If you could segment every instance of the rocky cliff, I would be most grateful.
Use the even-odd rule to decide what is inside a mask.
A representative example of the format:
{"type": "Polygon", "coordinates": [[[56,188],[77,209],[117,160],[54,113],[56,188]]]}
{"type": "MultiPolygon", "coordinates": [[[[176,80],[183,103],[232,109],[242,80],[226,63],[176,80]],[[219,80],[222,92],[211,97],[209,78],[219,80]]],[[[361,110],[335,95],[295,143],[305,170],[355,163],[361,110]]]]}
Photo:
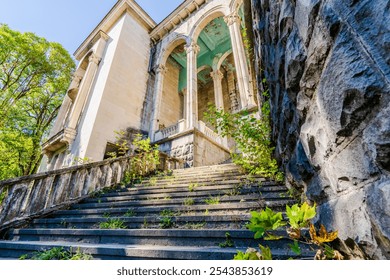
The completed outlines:
{"type": "Polygon", "coordinates": [[[390,258],[390,30],[390,0],[252,0],[255,46],[259,80],[266,77],[271,96],[273,135],[276,147],[276,155],[285,169],[288,184],[302,190],[308,199],[318,204],[319,220],[330,229],[337,229],[341,238],[352,237],[370,257],[379,259],[390,258]]]}

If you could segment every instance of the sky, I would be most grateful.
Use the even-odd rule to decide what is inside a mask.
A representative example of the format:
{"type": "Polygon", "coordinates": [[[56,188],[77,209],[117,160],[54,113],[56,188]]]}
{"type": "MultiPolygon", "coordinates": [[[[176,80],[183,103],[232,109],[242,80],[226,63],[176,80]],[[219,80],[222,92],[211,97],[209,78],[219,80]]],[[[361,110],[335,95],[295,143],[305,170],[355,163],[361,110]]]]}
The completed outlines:
{"type": "MultiPolygon", "coordinates": [[[[32,32],[39,36],[46,38],[48,41],[57,42],[63,45],[72,56],[77,48],[110,10],[118,0],[0,0],[0,23],[5,23],[12,29],[22,32],[32,32]]],[[[182,0],[135,0],[158,24],[167,16],[184,1],[182,0]]]]}

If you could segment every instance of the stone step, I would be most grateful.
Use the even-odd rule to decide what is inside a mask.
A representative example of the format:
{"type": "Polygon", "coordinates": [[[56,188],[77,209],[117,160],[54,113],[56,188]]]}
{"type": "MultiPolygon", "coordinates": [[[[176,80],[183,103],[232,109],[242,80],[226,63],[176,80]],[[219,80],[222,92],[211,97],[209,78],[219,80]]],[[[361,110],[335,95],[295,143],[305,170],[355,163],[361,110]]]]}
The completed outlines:
{"type": "Polygon", "coordinates": [[[134,187],[160,186],[174,186],[183,185],[183,186],[192,184],[196,184],[200,185],[205,184],[230,184],[230,182],[237,183],[249,182],[258,183],[268,181],[264,178],[260,177],[249,180],[244,176],[227,176],[209,177],[205,177],[193,176],[195,177],[183,178],[174,178],[166,180],[165,179],[157,180],[151,180],[143,181],[139,183],[133,184],[134,187]]]}
{"type": "Polygon", "coordinates": [[[61,218],[66,218],[78,216],[79,217],[94,215],[102,215],[106,214],[122,216],[130,210],[134,211],[138,216],[153,215],[159,215],[159,213],[165,210],[175,212],[200,212],[218,210],[224,210],[228,211],[239,210],[244,210],[249,211],[249,209],[254,210],[260,210],[266,207],[280,211],[285,211],[285,204],[293,204],[295,200],[279,200],[277,201],[252,201],[234,202],[230,203],[228,202],[216,204],[188,205],[172,205],[152,206],[130,207],[117,207],[84,209],[62,210],[55,213],[52,217],[61,218]]]}
{"type": "MultiPolygon", "coordinates": [[[[102,244],[70,242],[58,241],[59,242],[49,241],[2,241],[0,244],[0,256],[7,258],[17,258],[25,254],[30,254],[36,251],[48,250],[54,247],[61,248],[74,251],[78,250],[84,253],[91,254],[94,259],[111,260],[146,260],[150,259],[167,260],[171,260],[175,259],[182,260],[231,260],[237,252],[237,250],[246,251],[247,247],[223,248],[216,246],[196,247],[198,246],[170,246],[119,244],[102,244]]],[[[283,249],[275,249],[272,251],[274,259],[278,259],[297,258],[297,256],[289,250],[283,249]]],[[[314,253],[304,251],[300,258],[312,258],[314,253]]]]}
{"type": "MultiPolygon", "coordinates": [[[[257,248],[259,243],[265,246],[270,246],[281,249],[283,248],[288,249],[288,245],[293,243],[288,237],[285,230],[273,231],[272,234],[284,237],[275,241],[267,241],[262,238],[257,240],[253,239],[254,233],[248,230],[238,230],[234,229],[228,230],[204,229],[124,229],[115,230],[103,229],[17,229],[10,232],[10,240],[15,241],[52,241],[61,240],[71,242],[76,242],[102,244],[117,244],[140,245],[177,246],[218,246],[227,240],[226,234],[229,233],[229,239],[232,243],[231,247],[253,247],[257,248]]],[[[307,249],[307,246],[301,244],[301,247],[307,249]]]]}
{"type": "MultiPolygon", "coordinates": [[[[120,219],[126,227],[130,229],[153,228],[162,228],[162,217],[157,215],[153,216],[137,217],[128,217],[113,215],[109,218],[105,218],[100,216],[82,217],[60,218],[38,219],[33,221],[30,227],[37,228],[70,228],[85,229],[92,228],[96,229],[100,228],[100,224],[106,222],[110,219],[120,219]]],[[[239,213],[235,214],[233,212],[228,215],[226,213],[209,215],[181,215],[172,216],[170,219],[172,223],[171,228],[195,229],[199,228],[203,229],[207,228],[216,229],[243,229],[250,217],[248,214],[239,213]]]]}
{"type": "MultiPolygon", "coordinates": [[[[185,193],[182,195],[173,195],[168,198],[167,196],[163,196],[145,199],[143,200],[135,200],[131,196],[126,199],[126,197],[116,197],[109,200],[103,200],[95,202],[87,202],[74,205],[69,209],[74,210],[106,208],[129,207],[150,206],[173,205],[188,205],[190,202],[194,205],[205,204],[205,199],[209,198],[209,194],[197,193],[185,193]]],[[[251,193],[246,195],[232,196],[224,195],[220,196],[220,202],[249,201],[257,201],[261,198],[270,201],[285,200],[285,198],[280,195],[284,193],[268,193],[261,196],[255,193],[251,193]]],[[[217,196],[214,193],[213,197],[217,196]]]]}
{"type": "Polygon", "coordinates": [[[113,196],[127,195],[131,195],[136,193],[141,194],[161,193],[172,192],[177,192],[190,191],[190,188],[194,192],[204,190],[232,189],[243,188],[251,188],[259,191],[263,193],[270,192],[287,192],[288,190],[286,187],[278,184],[258,184],[254,183],[250,184],[243,184],[240,182],[233,181],[228,184],[226,183],[219,183],[203,185],[192,185],[191,187],[188,185],[179,186],[153,187],[135,187],[125,188],[121,187],[114,190],[110,190],[101,193],[97,193],[93,198],[97,198],[113,196]]]}

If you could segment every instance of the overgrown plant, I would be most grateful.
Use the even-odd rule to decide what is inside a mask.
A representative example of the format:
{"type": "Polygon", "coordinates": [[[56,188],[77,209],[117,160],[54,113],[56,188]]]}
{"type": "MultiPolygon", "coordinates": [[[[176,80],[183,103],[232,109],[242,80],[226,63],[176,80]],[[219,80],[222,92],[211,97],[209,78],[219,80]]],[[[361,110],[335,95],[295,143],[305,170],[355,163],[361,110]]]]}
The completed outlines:
{"type": "Polygon", "coordinates": [[[160,161],[159,158],[159,151],[157,145],[151,145],[149,138],[145,139],[144,140],[141,134],[137,134],[132,144],[134,148],[134,154],[130,160],[130,164],[129,171],[125,174],[129,179],[133,181],[149,175],[155,172],[160,161]]]}
{"type": "Polygon", "coordinates": [[[116,140],[115,144],[117,148],[117,151],[109,152],[106,154],[111,158],[116,158],[120,156],[125,156],[128,150],[130,149],[129,144],[125,136],[126,136],[126,131],[122,130],[118,130],[120,131],[114,131],[116,140]]]}
{"type": "Polygon", "coordinates": [[[102,229],[126,229],[127,227],[123,221],[118,218],[108,218],[107,221],[99,223],[99,227],[102,229]]]}
{"type": "MultiPolygon", "coordinates": [[[[323,224],[321,225],[318,233],[311,221],[316,215],[316,206],[310,206],[306,202],[301,205],[295,204],[291,206],[286,205],[286,210],[287,222],[283,220],[282,212],[275,212],[268,208],[259,212],[254,211],[250,213],[252,217],[247,227],[255,233],[254,238],[257,239],[263,237],[265,233],[268,235],[264,237],[264,240],[275,240],[287,237],[277,236],[271,232],[277,230],[287,225],[290,226],[285,229],[288,234],[288,238],[294,242],[288,245],[292,252],[299,256],[299,255],[303,254],[299,244],[310,244],[318,247],[316,254],[315,259],[343,259],[343,256],[338,251],[333,249],[329,243],[335,240],[338,235],[337,231],[333,232],[328,232],[323,224]],[[301,234],[301,230],[309,228],[310,238],[306,237],[301,234]]],[[[234,259],[264,259],[270,256],[270,250],[268,255],[268,249],[260,244],[262,254],[255,249],[249,248],[246,253],[238,252],[234,259]]]]}
{"type": "Polygon", "coordinates": [[[74,253],[71,247],[70,250],[66,250],[62,247],[55,247],[53,248],[48,250],[40,251],[35,252],[31,254],[26,254],[19,257],[19,260],[28,260],[26,259],[35,260],[91,260],[93,259],[91,255],[89,254],[84,253],[78,248],[74,253]]]}
{"type": "Polygon", "coordinates": [[[233,162],[239,165],[244,169],[251,174],[258,174],[263,176],[272,178],[279,181],[283,180],[283,175],[279,170],[276,160],[272,156],[274,148],[271,142],[271,130],[269,118],[270,112],[270,106],[268,101],[264,101],[262,107],[261,114],[261,118],[257,118],[254,114],[247,112],[242,112],[233,114],[217,108],[211,105],[205,115],[207,121],[217,129],[223,137],[230,137],[234,140],[236,147],[231,153],[233,162]]]}

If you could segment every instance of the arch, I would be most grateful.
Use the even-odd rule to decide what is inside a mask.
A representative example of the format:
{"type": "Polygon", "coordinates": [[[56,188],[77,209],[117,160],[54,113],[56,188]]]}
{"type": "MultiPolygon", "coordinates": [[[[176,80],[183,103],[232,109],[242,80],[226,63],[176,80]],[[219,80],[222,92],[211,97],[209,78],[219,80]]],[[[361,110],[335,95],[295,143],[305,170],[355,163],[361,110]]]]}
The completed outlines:
{"type": "Polygon", "coordinates": [[[208,11],[200,18],[198,20],[193,26],[189,34],[189,37],[192,41],[193,42],[197,43],[198,38],[203,29],[213,20],[220,17],[224,17],[228,15],[229,13],[229,8],[223,5],[219,5],[212,8],[208,11]]]}
{"type": "Polygon", "coordinates": [[[200,67],[197,69],[197,72],[198,74],[204,70],[208,69],[209,67],[211,71],[212,69],[212,67],[208,65],[204,65],[200,67]]]}
{"type": "Polygon", "coordinates": [[[224,53],[221,57],[217,58],[216,56],[216,60],[213,63],[213,70],[216,71],[214,70],[219,70],[222,64],[227,57],[231,54],[232,54],[232,50],[228,50],[228,51],[224,53]]]}
{"type": "Polygon", "coordinates": [[[229,7],[230,7],[231,12],[235,12],[238,11],[238,10],[243,3],[243,0],[232,0],[230,3],[229,7]]]}
{"type": "Polygon", "coordinates": [[[184,35],[176,35],[175,38],[170,41],[171,42],[166,43],[167,47],[162,49],[161,51],[161,55],[159,55],[159,60],[157,61],[157,65],[165,65],[167,60],[174,49],[184,43],[185,45],[188,41],[188,37],[184,35]]]}

